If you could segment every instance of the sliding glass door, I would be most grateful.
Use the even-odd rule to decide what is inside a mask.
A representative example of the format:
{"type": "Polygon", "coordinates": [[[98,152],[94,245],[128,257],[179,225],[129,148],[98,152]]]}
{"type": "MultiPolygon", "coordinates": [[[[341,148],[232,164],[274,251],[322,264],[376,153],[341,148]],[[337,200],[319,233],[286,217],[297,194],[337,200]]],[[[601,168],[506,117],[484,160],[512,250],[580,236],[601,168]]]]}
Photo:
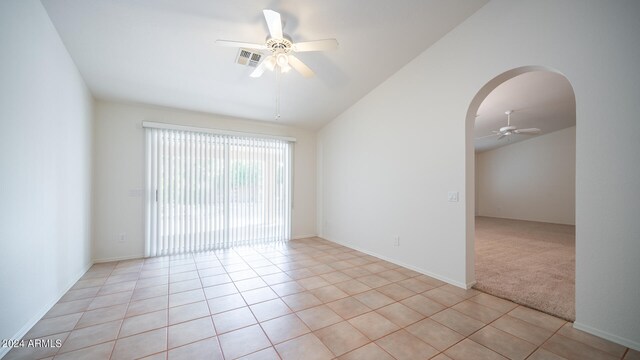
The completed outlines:
{"type": "Polygon", "coordinates": [[[290,238],[291,218],[291,175],[292,143],[285,140],[147,127],[146,132],[146,187],[147,191],[145,256],[155,256],[208,250],[247,244],[286,240],[290,238]]]}

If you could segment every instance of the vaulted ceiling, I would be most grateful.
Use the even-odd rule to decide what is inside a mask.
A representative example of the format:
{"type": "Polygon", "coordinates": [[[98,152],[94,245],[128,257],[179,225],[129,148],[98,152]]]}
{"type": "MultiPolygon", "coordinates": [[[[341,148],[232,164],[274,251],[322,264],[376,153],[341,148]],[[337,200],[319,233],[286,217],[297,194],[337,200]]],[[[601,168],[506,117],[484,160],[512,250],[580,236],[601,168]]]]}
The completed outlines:
{"type": "Polygon", "coordinates": [[[252,68],[235,64],[238,49],[215,46],[216,39],[263,43],[268,33],[262,13],[263,9],[272,9],[281,13],[285,24],[284,31],[296,41],[337,38],[340,48],[329,52],[298,53],[298,57],[316,72],[316,77],[307,79],[292,71],[283,75],[280,83],[281,117],[277,122],[316,130],[334,118],[484,5],[488,0],[285,0],[281,1],[195,0],[42,0],[51,19],[92,93],[98,98],[146,103],[257,120],[275,121],[277,85],[275,74],[269,71],[259,79],[249,78],[252,68]]]}
{"type": "Polygon", "coordinates": [[[576,125],[576,107],[573,89],[567,78],[560,74],[548,71],[535,71],[522,74],[504,82],[491,92],[480,105],[475,122],[474,143],[476,152],[486,151],[570,127],[576,125]],[[512,135],[499,139],[495,136],[491,136],[492,132],[507,125],[507,116],[505,112],[510,110],[514,111],[511,115],[511,124],[520,129],[531,128],[538,128],[542,131],[537,135],[512,135]]]}

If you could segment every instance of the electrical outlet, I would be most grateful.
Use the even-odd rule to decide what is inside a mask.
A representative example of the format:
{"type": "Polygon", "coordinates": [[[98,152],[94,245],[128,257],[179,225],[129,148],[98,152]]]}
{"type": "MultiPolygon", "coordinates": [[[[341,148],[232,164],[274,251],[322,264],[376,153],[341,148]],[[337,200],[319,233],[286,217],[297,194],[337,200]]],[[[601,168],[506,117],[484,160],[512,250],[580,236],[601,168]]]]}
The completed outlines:
{"type": "Polygon", "coordinates": [[[124,243],[126,240],[126,233],[120,233],[118,238],[118,242],[120,243],[124,243]]]}
{"type": "Polygon", "coordinates": [[[393,241],[394,246],[398,247],[399,245],[400,247],[400,237],[398,236],[394,236],[393,241]]]}

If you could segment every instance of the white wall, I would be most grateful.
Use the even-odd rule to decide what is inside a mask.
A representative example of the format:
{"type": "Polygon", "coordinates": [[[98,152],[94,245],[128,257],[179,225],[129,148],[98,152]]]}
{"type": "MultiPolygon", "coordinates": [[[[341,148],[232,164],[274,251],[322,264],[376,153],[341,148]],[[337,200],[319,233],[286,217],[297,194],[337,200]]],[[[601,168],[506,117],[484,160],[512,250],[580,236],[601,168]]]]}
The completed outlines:
{"type": "Polygon", "coordinates": [[[474,169],[474,186],[476,190],[474,194],[475,194],[474,200],[475,200],[474,212],[474,216],[478,216],[480,211],[479,210],[479,191],[478,193],[479,185],[479,178],[478,159],[478,153],[474,153],[474,162],[476,165],[474,169]]]}
{"type": "Polygon", "coordinates": [[[143,121],[152,121],[183,125],[295,137],[297,141],[294,150],[294,165],[292,227],[293,238],[316,236],[316,207],[315,200],[316,192],[315,183],[316,149],[315,134],[309,131],[270,123],[252,121],[154,106],[122,103],[98,100],[96,104],[94,195],[94,230],[93,234],[94,242],[93,258],[97,261],[142,257],[144,253],[144,203],[142,195],[144,176],[144,132],[141,125],[143,121]],[[121,233],[127,234],[125,242],[118,242],[121,233]]]}
{"type": "Polygon", "coordinates": [[[640,73],[637,62],[640,57],[640,1],[527,1],[493,0],[321,130],[318,137],[319,158],[322,162],[318,187],[323,236],[412,266],[458,285],[474,283],[472,233],[467,233],[467,217],[473,225],[473,115],[467,120],[469,107],[477,92],[490,80],[507,70],[529,65],[540,65],[556,69],[567,77],[575,91],[577,106],[576,157],[576,222],[577,240],[576,307],[577,327],[624,344],[640,349],[640,237],[640,222],[636,220],[640,210],[639,115],[640,73]],[[447,191],[460,191],[460,203],[447,202],[447,191]],[[391,237],[396,234],[401,236],[400,247],[393,247],[391,237]]]}
{"type": "Polygon", "coordinates": [[[575,127],[565,129],[476,154],[476,195],[479,216],[484,216],[575,225],[575,127]]]}
{"type": "MultiPolygon", "coordinates": [[[[90,264],[90,214],[92,98],[62,42],[39,1],[16,1],[0,1],[0,113],[0,283],[0,339],[19,339],[84,272],[90,264]]],[[[0,348],[0,357],[9,349],[0,348]]]]}

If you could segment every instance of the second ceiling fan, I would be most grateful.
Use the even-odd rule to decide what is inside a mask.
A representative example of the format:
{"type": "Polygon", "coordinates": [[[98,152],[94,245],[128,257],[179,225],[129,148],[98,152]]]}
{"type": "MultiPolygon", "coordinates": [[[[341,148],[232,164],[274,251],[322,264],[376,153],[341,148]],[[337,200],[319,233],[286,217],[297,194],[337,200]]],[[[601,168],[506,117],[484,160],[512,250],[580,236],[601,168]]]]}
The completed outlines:
{"type": "Polygon", "coordinates": [[[267,38],[265,44],[259,44],[225,40],[217,40],[216,45],[252,49],[265,51],[268,55],[255,69],[250,76],[256,78],[261,76],[266,69],[273,71],[277,69],[282,72],[286,72],[293,68],[304,76],[309,77],[314,76],[314,72],[292,53],[299,52],[323,51],[337,48],[338,44],[337,39],[326,39],[313,41],[294,43],[288,35],[283,33],[281,15],[276,11],[264,9],[263,12],[270,34],[267,38]]]}
{"type": "Polygon", "coordinates": [[[514,110],[510,110],[505,112],[507,116],[507,126],[502,127],[498,130],[493,130],[493,134],[485,136],[478,138],[479,139],[493,136],[497,136],[498,141],[499,140],[511,135],[517,134],[524,135],[533,135],[538,134],[542,131],[537,128],[532,128],[520,129],[515,126],[511,125],[510,117],[514,110]]]}

